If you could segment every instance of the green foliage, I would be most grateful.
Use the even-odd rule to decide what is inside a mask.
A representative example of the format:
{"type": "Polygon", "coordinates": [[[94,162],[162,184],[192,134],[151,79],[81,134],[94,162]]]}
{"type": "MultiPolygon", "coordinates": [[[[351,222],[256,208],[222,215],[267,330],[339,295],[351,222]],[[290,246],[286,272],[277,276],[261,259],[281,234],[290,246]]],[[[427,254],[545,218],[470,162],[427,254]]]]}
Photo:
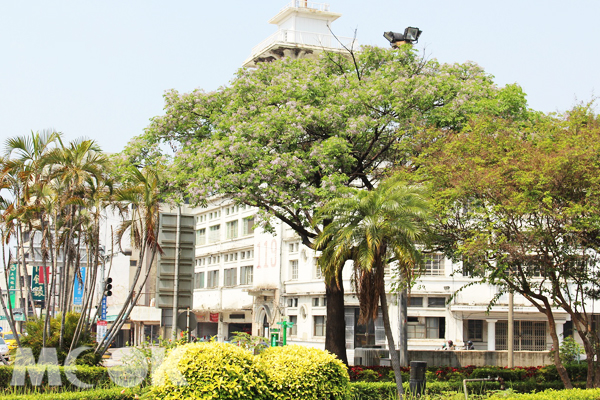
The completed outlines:
{"type": "Polygon", "coordinates": [[[345,365],[333,355],[323,350],[296,345],[290,345],[281,347],[271,347],[258,356],[258,360],[267,374],[272,393],[273,399],[286,400],[301,399],[305,400],[328,399],[344,399],[347,393],[349,378],[345,365]]]}
{"type": "MultiPolygon", "coordinates": [[[[498,382],[466,382],[469,393],[469,398],[489,398],[521,398],[515,393],[530,393],[550,389],[548,397],[530,398],[538,400],[569,399],[568,394],[572,391],[559,391],[565,388],[561,382],[543,383],[538,383],[531,381],[519,381],[508,383],[504,391],[498,382]]],[[[396,385],[391,382],[351,382],[349,388],[349,398],[359,400],[396,399],[396,385]]],[[[461,380],[453,382],[427,382],[425,396],[421,400],[436,399],[455,399],[460,400],[464,399],[463,384],[461,380]]],[[[405,393],[409,393],[409,382],[403,384],[405,393]]],[[[581,382],[574,385],[582,388],[586,385],[581,382]]],[[[581,397],[585,399],[595,399],[599,397],[581,397]]],[[[581,390],[576,389],[578,394],[581,390]]]]}
{"type": "Polygon", "coordinates": [[[302,59],[261,63],[256,69],[240,71],[230,85],[213,92],[196,91],[182,94],[172,90],[165,94],[165,115],[154,118],[143,139],[137,138],[121,156],[125,163],[158,158],[156,142],[168,142],[177,149],[172,174],[174,189],[182,189],[192,203],[201,203],[211,196],[220,195],[257,207],[275,217],[286,220],[293,228],[311,237],[315,236],[310,221],[316,207],[335,197],[337,189],[344,186],[372,188],[397,163],[407,163],[420,146],[411,139],[424,127],[431,126],[452,130],[461,130],[473,113],[487,112],[503,116],[521,116],[525,111],[525,97],[516,84],[500,90],[495,87],[492,78],[474,63],[442,64],[433,59],[425,60],[413,49],[406,46],[396,50],[368,47],[356,53],[356,65],[347,57],[328,54],[316,60],[302,59]]]}
{"type": "Polygon", "coordinates": [[[254,336],[244,332],[233,332],[234,334],[231,339],[231,343],[250,351],[254,354],[259,354],[263,352],[268,346],[269,341],[267,338],[259,336],[254,336]]]}
{"type": "MultiPolygon", "coordinates": [[[[380,380],[380,374],[374,371],[369,369],[361,370],[358,374],[358,381],[365,382],[376,382],[380,380]]],[[[390,371],[392,374],[393,375],[393,371],[390,371]]]]}
{"type": "Polygon", "coordinates": [[[564,390],[560,391],[554,390],[547,390],[539,393],[519,394],[512,393],[505,396],[501,392],[493,396],[488,399],[507,399],[530,400],[597,400],[600,396],[600,389],[573,389],[571,390],[564,390]]]}
{"type": "Polygon", "coordinates": [[[474,379],[479,378],[485,378],[489,377],[494,378],[499,377],[505,381],[520,381],[524,379],[526,372],[524,369],[518,368],[508,369],[500,367],[483,367],[479,368],[476,368],[473,372],[469,377],[474,379]]]}
{"type": "Polygon", "coordinates": [[[230,344],[214,342],[189,343],[175,348],[167,357],[153,375],[153,385],[151,391],[152,398],[165,400],[170,399],[192,398],[213,399],[267,399],[271,396],[266,374],[253,355],[246,350],[230,344]]]}
{"type": "MultiPolygon", "coordinates": [[[[579,360],[580,355],[584,354],[584,350],[582,346],[571,336],[566,336],[563,340],[560,346],[559,351],[559,355],[561,360],[563,364],[567,364],[572,363],[579,360]]],[[[550,355],[554,356],[554,350],[552,350],[550,355]]]]}
{"type": "Polygon", "coordinates": [[[76,391],[44,394],[40,393],[24,394],[7,394],[3,396],[3,400],[129,400],[138,399],[139,390],[126,389],[120,388],[109,388],[107,389],[97,389],[82,391],[76,391]]]}
{"type": "MultiPolygon", "coordinates": [[[[25,385],[20,387],[11,386],[11,381],[14,369],[24,367],[0,366],[0,391],[9,392],[27,393],[32,390],[41,392],[62,390],[77,390],[79,389],[70,382],[65,373],[65,367],[59,367],[61,382],[61,386],[48,386],[48,376],[46,374],[39,386],[33,386],[28,374],[25,375],[25,385]]],[[[84,383],[94,385],[94,387],[108,387],[113,385],[105,367],[99,367],[80,365],[71,370],[77,378],[84,383]]],[[[41,367],[33,367],[38,369],[41,367]]]]}
{"type": "MultiPolygon", "coordinates": [[[[50,334],[46,339],[46,347],[57,348],[58,363],[62,365],[67,357],[80,314],[78,313],[69,312],[65,316],[64,339],[63,346],[59,347],[59,340],[61,321],[61,316],[50,319],[50,334]]],[[[44,319],[40,318],[31,320],[25,324],[25,330],[28,335],[23,335],[21,339],[21,343],[23,347],[31,348],[35,359],[37,360],[43,346],[43,335],[44,319]]],[[[77,365],[99,365],[101,361],[101,357],[95,354],[90,350],[81,354],[75,361],[77,365]]],[[[94,338],[91,332],[82,332],[77,346],[87,346],[93,349],[94,345],[94,338]]]]}

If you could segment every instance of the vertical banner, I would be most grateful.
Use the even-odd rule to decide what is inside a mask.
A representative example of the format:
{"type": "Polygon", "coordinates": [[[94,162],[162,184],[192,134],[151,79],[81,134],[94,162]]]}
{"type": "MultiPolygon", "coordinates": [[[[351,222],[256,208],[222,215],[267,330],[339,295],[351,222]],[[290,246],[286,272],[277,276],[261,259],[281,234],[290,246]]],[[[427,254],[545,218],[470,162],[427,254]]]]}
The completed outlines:
{"type": "Polygon", "coordinates": [[[13,308],[16,306],[15,300],[16,294],[17,270],[17,266],[16,264],[12,264],[9,268],[9,278],[8,285],[9,295],[10,293],[9,299],[10,303],[13,308]]]}
{"type": "Polygon", "coordinates": [[[102,320],[106,320],[107,314],[107,300],[106,296],[103,296],[101,304],[101,310],[100,319],[102,320]]]}
{"type": "Polygon", "coordinates": [[[45,297],[45,288],[43,274],[43,267],[33,267],[32,272],[32,277],[31,286],[32,296],[34,301],[43,301],[45,297]]]}
{"type": "Polygon", "coordinates": [[[73,305],[82,305],[83,297],[84,286],[85,282],[86,268],[84,267],[80,267],[81,281],[77,275],[73,278],[75,279],[74,283],[73,296],[73,305]]]}

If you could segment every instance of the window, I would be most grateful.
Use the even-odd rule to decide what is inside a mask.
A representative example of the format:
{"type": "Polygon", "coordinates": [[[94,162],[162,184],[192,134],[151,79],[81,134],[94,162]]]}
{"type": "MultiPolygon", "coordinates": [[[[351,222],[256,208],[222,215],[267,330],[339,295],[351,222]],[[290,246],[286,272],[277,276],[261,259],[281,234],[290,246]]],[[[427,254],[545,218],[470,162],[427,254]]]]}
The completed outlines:
{"type": "Polygon", "coordinates": [[[323,336],[325,335],[325,331],[326,317],[324,316],[314,316],[313,319],[314,325],[313,336],[323,336]]]}
{"type": "Polygon", "coordinates": [[[226,223],[226,228],[227,232],[226,233],[227,239],[231,239],[239,237],[238,236],[238,222],[239,221],[235,220],[226,223]]]}
{"type": "Polygon", "coordinates": [[[254,223],[255,225],[254,219],[254,215],[250,217],[245,218],[242,220],[243,228],[243,235],[250,235],[254,233],[254,223]]]}
{"type": "Polygon", "coordinates": [[[427,338],[443,338],[443,336],[440,336],[441,327],[440,326],[442,322],[441,320],[445,320],[444,318],[434,317],[427,317],[426,320],[427,338]]]}
{"type": "Polygon", "coordinates": [[[437,276],[444,275],[444,259],[442,254],[427,254],[425,257],[425,269],[424,274],[428,276],[437,276]]]}
{"type": "Polygon", "coordinates": [[[213,271],[209,271],[207,274],[207,282],[206,287],[209,288],[213,288],[218,286],[219,273],[218,269],[213,271]]]}
{"type": "Polygon", "coordinates": [[[229,268],[224,270],[224,286],[236,286],[237,284],[237,268],[229,268]]]}
{"type": "Polygon", "coordinates": [[[445,308],[445,301],[446,301],[444,297],[428,297],[428,307],[433,308],[445,308]]]}
{"type": "Polygon", "coordinates": [[[137,265],[137,260],[130,260],[130,267],[136,267],[137,265]]]}
{"type": "Polygon", "coordinates": [[[240,280],[240,284],[243,285],[251,285],[253,282],[253,266],[243,266],[241,267],[240,280]]]}
{"type": "Polygon", "coordinates": [[[413,297],[411,296],[408,300],[408,307],[423,307],[423,297],[413,297]]]}
{"type": "Polygon", "coordinates": [[[298,298],[288,298],[287,303],[288,303],[288,307],[298,307],[298,298]]]}
{"type": "Polygon", "coordinates": [[[445,317],[413,317],[409,316],[407,319],[407,323],[408,339],[433,339],[444,338],[445,334],[445,317]]]}
{"type": "Polygon", "coordinates": [[[218,242],[220,239],[220,225],[214,225],[209,227],[209,242],[212,243],[218,242]]]}
{"type": "Polygon", "coordinates": [[[290,263],[290,280],[298,280],[298,260],[291,260],[290,263]]]}
{"type": "Polygon", "coordinates": [[[318,307],[319,305],[319,298],[314,298],[312,299],[313,301],[313,305],[314,307],[318,307]]]}
{"type": "Polygon", "coordinates": [[[323,279],[323,276],[321,268],[319,264],[319,257],[315,257],[313,260],[314,265],[315,269],[315,279],[323,279]]]}
{"type": "Polygon", "coordinates": [[[289,252],[291,253],[295,253],[299,251],[299,243],[295,242],[297,243],[289,243],[289,252]]]}
{"type": "Polygon", "coordinates": [[[196,230],[196,245],[202,245],[206,244],[206,230],[207,229],[204,228],[196,230]]]}
{"type": "Polygon", "coordinates": [[[289,316],[289,322],[293,324],[289,329],[290,329],[290,333],[289,331],[290,336],[296,336],[297,334],[297,326],[298,320],[297,316],[293,315],[294,316],[289,316]]]}
{"type": "MultiPolygon", "coordinates": [[[[545,321],[528,321],[516,320],[514,323],[514,351],[544,351],[548,350],[546,340],[547,330],[545,321]]],[[[496,350],[507,350],[508,334],[508,326],[507,321],[498,321],[496,324],[496,350]]]]}
{"type": "Polygon", "coordinates": [[[467,336],[468,340],[475,341],[483,341],[483,320],[468,320],[467,323],[467,336]]]}
{"type": "Polygon", "coordinates": [[[195,275],[195,284],[194,288],[196,289],[200,289],[204,288],[204,272],[196,272],[195,275]]]}

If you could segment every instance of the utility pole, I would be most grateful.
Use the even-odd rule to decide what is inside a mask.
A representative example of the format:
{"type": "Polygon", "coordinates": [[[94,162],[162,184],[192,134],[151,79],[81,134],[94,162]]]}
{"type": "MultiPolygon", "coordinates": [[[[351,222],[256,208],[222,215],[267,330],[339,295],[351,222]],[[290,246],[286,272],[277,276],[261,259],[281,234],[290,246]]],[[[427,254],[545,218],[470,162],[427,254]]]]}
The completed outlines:
{"type": "Polygon", "coordinates": [[[514,365],[514,294],[511,289],[509,293],[508,306],[508,367],[513,369],[514,365]]]}

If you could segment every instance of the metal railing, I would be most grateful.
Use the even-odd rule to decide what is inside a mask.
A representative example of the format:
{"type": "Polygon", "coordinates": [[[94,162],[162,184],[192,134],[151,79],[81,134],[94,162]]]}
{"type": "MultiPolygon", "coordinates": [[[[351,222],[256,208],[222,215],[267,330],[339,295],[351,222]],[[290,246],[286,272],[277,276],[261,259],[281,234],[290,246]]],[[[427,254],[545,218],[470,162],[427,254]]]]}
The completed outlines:
{"type": "Polygon", "coordinates": [[[329,4],[323,3],[311,2],[304,0],[292,0],[282,9],[289,8],[307,8],[325,12],[329,11],[329,4]]]}
{"type": "Polygon", "coordinates": [[[345,47],[349,49],[352,48],[357,49],[357,44],[354,38],[344,37],[337,36],[337,40],[333,35],[310,32],[291,30],[279,30],[264,40],[252,49],[252,56],[256,55],[266,48],[275,43],[286,43],[317,47],[322,47],[328,49],[333,49],[340,50],[345,47]]]}

